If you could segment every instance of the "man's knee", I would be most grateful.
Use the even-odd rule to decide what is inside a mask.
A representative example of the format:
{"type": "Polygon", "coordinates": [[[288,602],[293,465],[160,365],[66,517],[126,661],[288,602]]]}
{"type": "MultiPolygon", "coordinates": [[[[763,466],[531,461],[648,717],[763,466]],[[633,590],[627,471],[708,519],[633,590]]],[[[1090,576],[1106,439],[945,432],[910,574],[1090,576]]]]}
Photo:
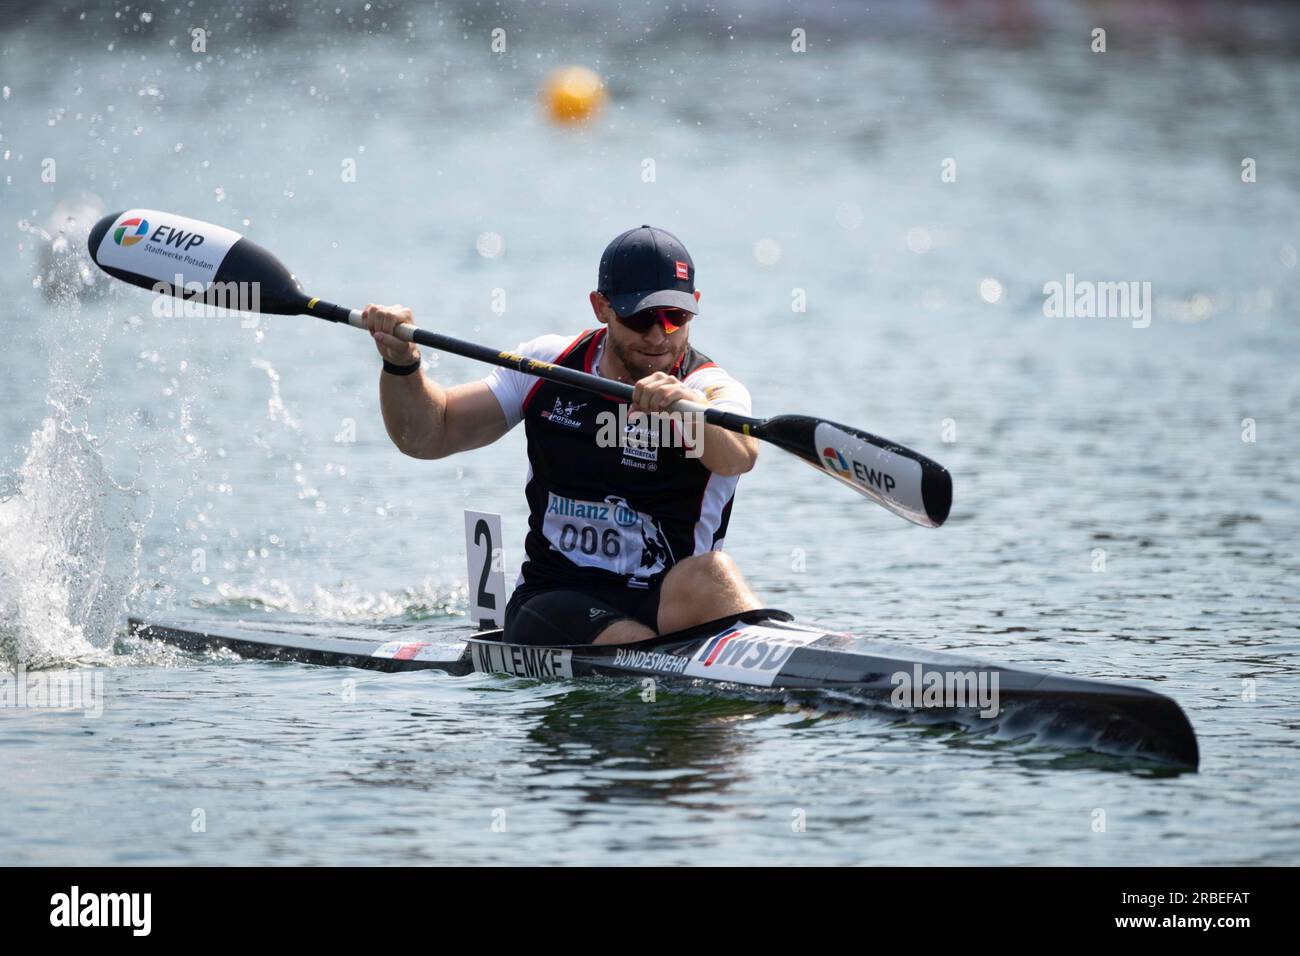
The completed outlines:
{"type": "Polygon", "coordinates": [[[712,583],[720,583],[739,580],[741,576],[738,565],[729,555],[721,551],[710,551],[699,555],[693,556],[682,563],[683,569],[690,571],[690,577],[712,583]]]}
{"type": "Polygon", "coordinates": [[[671,593],[674,599],[693,605],[707,606],[725,596],[726,603],[735,603],[732,599],[735,595],[748,595],[748,587],[735,561],[723,552],[712,551],[683,560],[673,571],[678,576],[672,583],[671,593]]]}

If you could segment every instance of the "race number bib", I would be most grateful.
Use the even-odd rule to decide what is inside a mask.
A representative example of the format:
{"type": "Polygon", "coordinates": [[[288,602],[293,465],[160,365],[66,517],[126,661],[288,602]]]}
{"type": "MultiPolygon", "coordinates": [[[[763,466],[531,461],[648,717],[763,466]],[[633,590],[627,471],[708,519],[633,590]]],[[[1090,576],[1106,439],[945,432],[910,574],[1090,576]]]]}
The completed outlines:
{"type": "Polygon", "coordinates": [[[560,496],[550,493],[543,524],[543,534],[552,547],[578,566],[599,568],[627,577],[649,579],[665,571],[672,563],[671,551],[665,536],[653,517],[631,508],[624,499],[610,495],[602,501],[588,501],[560,496]]]}

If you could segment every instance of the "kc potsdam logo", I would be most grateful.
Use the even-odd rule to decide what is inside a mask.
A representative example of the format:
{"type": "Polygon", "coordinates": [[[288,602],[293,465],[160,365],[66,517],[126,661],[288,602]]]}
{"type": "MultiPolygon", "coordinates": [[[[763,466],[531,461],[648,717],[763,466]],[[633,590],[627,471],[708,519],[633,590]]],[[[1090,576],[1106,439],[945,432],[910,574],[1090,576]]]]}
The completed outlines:
{"type": "Polygon", "coordinates": [[[149,230],[149,222],[141,217],[133,217],[120,222],[114,232],[114,240],[119,246],[130,247],[142,240],[147,234],[149,230]]]}

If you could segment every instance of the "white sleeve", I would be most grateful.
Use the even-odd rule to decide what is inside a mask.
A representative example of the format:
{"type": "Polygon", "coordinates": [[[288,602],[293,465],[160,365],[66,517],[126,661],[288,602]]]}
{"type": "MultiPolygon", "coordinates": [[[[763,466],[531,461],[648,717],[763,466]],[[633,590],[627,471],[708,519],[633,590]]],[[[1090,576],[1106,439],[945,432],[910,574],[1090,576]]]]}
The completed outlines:
{"type": "Polygon", "coordinates": [[[682,383],[691,388],[704,393],[710,404],[722,410],[748,416],[752,414],[752,404],[750,394],[744,386],[733,378],[723,369],[716,366],[709,366],[692,373],[682,383]],[[726,397],[715,399],[713,394],[726,390],[726,397]]]}
{"type": "MultiPolygon", "coordinates": [[[[508,429],[513,427],[522,420],[524,399],[539,379],[516,370],[497,366],[483,380],[499,403],[506,417],[508,429]]],[[[520,354],[543,361],[552,362],[574,342],[577,337],[551,333],[520,344],[516,350],[520,354]]]]}

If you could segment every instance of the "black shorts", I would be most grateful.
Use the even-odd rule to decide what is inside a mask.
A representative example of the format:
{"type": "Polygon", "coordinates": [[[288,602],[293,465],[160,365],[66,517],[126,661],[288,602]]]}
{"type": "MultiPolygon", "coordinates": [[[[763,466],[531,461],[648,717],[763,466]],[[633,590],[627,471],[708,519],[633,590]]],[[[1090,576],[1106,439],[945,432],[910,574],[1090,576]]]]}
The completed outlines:
{"type": "Polygon", "coordinates": [[[647,589],[634,589],[623,586],[594,588],[581,590],[549,587],[522,587],[515,590],[508,602],[505,614],[504,635],[508,643],[536,645],[591,644],[604,629],[621,620],[636,620],[656,632],[660,586],[655,585],[647,589]]]}

